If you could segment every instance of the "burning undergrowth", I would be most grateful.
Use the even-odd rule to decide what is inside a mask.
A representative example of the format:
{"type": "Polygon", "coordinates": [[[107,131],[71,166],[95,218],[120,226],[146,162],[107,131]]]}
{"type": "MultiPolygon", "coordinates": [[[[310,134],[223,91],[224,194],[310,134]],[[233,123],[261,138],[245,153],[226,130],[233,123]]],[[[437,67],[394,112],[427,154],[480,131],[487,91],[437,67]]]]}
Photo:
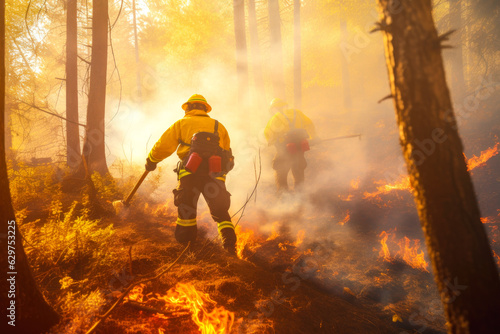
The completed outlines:
{"type": "MultiPolygon", "coordinates": [[[[350,180],[348,188],[342,187],[336,188],[330,184],[316,186],[314,191],[308,190],[300,194],[284,194],[277,203],[268,198],[260,199],[261,206],[253,209],[256,213],[244,218],[242,222],[243,227],[239,231],[238,256],[262,266],[298,277],[302,281],[310,282],[329,293],[372,304],[392,315],[392,319],[401,328],[431,333],[445,331],[445,320],[414,203],[409,177],[403,174],[392,182],[366,177],[362,181],[359,177],[350,180]]],[[[492,147],[482,151],[480,155],[466,160],[476,185],[482,191],[497,164],[498,142],[492,147]]],[[[496,207],[497,215],[491,215],[491,209],[485,211],[490,214],[481,219],[488,234],[495,260],[500,268],[500,246],[498,242],[500,219],[500,210],[496,207]]],[[[482,207],[490,208],[498,195],[498,188],[489,193],[490,197],[481,201],[482,207]]],[[[455,281],[446,284],[456,297],[466,287],[455,281]]]]}

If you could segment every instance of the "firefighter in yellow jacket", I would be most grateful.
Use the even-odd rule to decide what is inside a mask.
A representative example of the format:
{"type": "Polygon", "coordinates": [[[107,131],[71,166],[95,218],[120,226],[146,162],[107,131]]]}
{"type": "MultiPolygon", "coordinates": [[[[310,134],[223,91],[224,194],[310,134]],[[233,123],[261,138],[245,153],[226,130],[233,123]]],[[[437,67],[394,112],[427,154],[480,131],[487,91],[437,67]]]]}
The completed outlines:
{"type": "Polygon", "coordinates": [[[178,208],[178,215],[175,236],[180,243],[192,242],[196,239],[197,231],[197,203],[201,193],[204,197],[210,210],[212,217],[217,223],[223,246],[230,254],[235,254],[236,234],[228,212],[230,205],[230,193],[226,190],[225,183],[226,174],[231,170],[234,164],[234,159],[231,153],[229,136],[225,127],[216,120],[212,119],[208,114],[212,109],[203,96],[196,94],[181,106],[186,115],[167,129],[151,150],[146,161],[146,170],[151,171],[155,170],[157,164],[177,150],[177,154],[180,160],[177,167],[178,185],[173,191],[174,195],[174,203],[178,208]]]}
{"type": "Polygon", "coordinates": [[[290,169],[294,179],[294,186],[296,190],[304,181],[304,173],[307,163],[303,152],[309,151],[309,140],[314,139],[316,135],[314,126],[311,120],[303,113],[299,110],[287,108],[287,103],[280,99],[276,98],[271,101],[270,107],[270,111],[273,115],[267,124],[264,133],[269,145],[275,146],[276,150],[276,154],[272,164],[276,174],[276,183],[279,191],[288,190],[288,186],[287,179],[290,169]]]}

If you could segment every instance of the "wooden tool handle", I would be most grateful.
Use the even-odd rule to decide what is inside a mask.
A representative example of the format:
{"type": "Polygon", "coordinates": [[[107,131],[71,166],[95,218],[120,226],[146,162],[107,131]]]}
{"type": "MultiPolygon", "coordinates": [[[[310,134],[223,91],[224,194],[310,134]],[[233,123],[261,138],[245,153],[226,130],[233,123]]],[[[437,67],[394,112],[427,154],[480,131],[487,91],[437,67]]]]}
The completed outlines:
{"type": "Polygon", "coordinates": [[[127,197],[124,202],[123,202],[125,206],[128,206],[130,201],[148,174],[150,172],[146,170],[143,174],[127,197]]]}

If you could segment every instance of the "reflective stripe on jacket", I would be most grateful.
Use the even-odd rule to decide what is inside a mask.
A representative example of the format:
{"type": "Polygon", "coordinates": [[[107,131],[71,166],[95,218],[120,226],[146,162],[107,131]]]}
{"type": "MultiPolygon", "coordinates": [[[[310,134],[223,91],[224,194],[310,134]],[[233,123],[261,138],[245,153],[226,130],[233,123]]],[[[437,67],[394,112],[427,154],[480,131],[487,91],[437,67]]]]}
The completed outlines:
{"type": "Polygon", "coordinates": [[[281,143],[283,143],[285,135],[290,129],[290,123],[293,123],[294,128],[305,129],[312,140],[316,136],[314,124],[305,114],[299,110],[293,109],[287,109],[282,112],[278,112],[273,115],[267,124],[264,133],[266,139],[270,145],[281,143]]]}
{"type": "MultiPolygon", "coordinates": [[[[187,112],[183,118],[177,121],[167,129],[151,150],[148,156],[151,161],[155,162],[159,162],[170,156],[172,154],[177,150],[178,157],[182,160],[189,152],[190,147],[180,143],[190,144],[194,134],[198,132],[214,132],[215,120],[209,117],[205,111],[201,110],[192,110],[187,112]]],[[[226,129],[220,122],[218,126],[219,142],[219,146],[225,150],[230,150],[230,139],[226,129]]]]}

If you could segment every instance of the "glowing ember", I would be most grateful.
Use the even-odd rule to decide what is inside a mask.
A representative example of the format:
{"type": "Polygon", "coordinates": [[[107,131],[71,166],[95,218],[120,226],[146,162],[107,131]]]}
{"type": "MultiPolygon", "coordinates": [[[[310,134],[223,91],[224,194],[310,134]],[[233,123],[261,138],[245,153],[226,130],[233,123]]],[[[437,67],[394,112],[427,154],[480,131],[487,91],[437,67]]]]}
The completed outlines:
{"type": "Polygon", "coordinates": [[[337,224],[339,224],[343,226],[346,223],[350,220],[350,213],[348,209],[346,215],[344,219],[337,224]]]}
{"type": "Polygon", "coordinates": [[[126,301],[130,301],[143,302],[144,295],[143,294],[143,290],[145,286],[144,284],[140,284],[140,285],[135,286],[124,299],[126,301]]]}
{"type": "Polygon", "coordinates": [[[350,181],[350,187],[355,190],[359,188],[360,181],[359,177],[356,179],[354,179],[350,181]]]}
{"type": "Polygon", "coordinates": [[[384,260],[389,262],[393,262],[396,257],[402,260],[412,267],[416,269],[422,270],[428,272],[428,264],[425,260],[423,250],[419,250],[420,246],[420,240],[417,239],[413,240],[413,247],[410,238],[405,237],[401,239],[397,242],[394,241],[395,237],[395,234],[383,231],[379,236],[381,238],[380,243],[382,247],[379,252],[379,256],[383,258],[384,260]],[[391,243],[399,245],[399,250],[392,257],[387,243],[389,238],[391,235],[391,243]]]}
{"type": "Polygon", "coordinates": [[[495,223],[494,219],[496,218],[492,217],[481,217],[480,219],[483,224],[491,224],[495,223]]]}
{"type": "Polygon", "coordinates": [[[192,319],[198,326],[201,333],[206,334],[216,334],[229,333],[234,322],[234,313],[226,310],[224,307],[215,307],[216,302],[212,300],[208,294],[202,292],[198,292],[192,285],[179,283],[174,287],[167,291],[166,295],[162,296],[157,295],[157,298],[184,308],[189,309],[192,314],[192,319]],[[208,311],[206,307],[208,303],[213,305],[213,311],[208,311]]]}
{"type": "Polygon", "coordinates": [[[464,156],[467,160],[467,163],[468,171],[470,171],[476,168],[484,165],[489,159],[498,154],[498,147],[500,143],[497,142],[494,147],[489,148],[485,151],[481,151],[481,155],[479,157],[473,156],[472,158],[468,159],[464,156]]]}
{"type": "Polygon", "coordinates": [[[496,259],[497,266],[499,266],[500,268],[500,256],[496,254],[496,253],[493,249],[493,253],[494,259],[496,259]]]}
{"type": "Polygon", "coordinates": [[[410,182],[409,176],[402,177],[400,181],[393,184],[387,184],[377,187],[377,191],[372,193],[365,192],[363,195],[364,195],[364,199],[377,197],[377,196],[382,194],[386,194],[394,190],[406,190],[411,191],[412,189],[410,182]]]}

